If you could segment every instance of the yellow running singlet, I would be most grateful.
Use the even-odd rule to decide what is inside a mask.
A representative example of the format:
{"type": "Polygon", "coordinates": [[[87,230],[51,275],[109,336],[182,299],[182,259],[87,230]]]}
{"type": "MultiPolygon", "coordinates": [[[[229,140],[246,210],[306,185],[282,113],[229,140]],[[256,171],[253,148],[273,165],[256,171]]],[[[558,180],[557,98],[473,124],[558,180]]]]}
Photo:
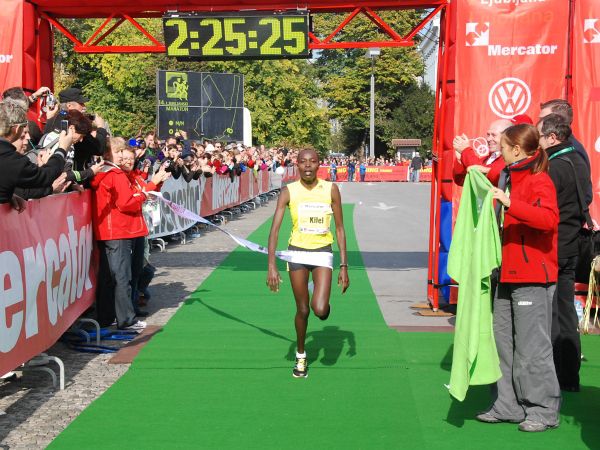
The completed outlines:
{"type": "Polygon", "coordinates": [[[317,185],[310,190],[303,185],[300,180],[287,185],[290,195],[289,209],[291,214],[293,226],[289,244],[295,246],[306,249],[314,249],[333,244],[333,236],[330,230],[331,219],[333,212],[331,207],[332,199],[331,195],[332,183],[319,179],[317,185]]]}

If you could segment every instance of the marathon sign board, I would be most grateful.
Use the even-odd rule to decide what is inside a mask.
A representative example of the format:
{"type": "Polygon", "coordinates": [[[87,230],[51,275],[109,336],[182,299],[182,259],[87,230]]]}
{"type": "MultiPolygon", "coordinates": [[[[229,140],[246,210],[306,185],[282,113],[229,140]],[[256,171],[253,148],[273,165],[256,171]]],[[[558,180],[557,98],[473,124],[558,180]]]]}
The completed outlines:
{"type": "Polygon", "coordinates": [[[485,135],[488,126],[492,121],[502,118],[509,119],[519,114],[527,114],[535,120],[538,116],[540,103],[549,99],[564,98],[568,56],[568,34],[569,2],[562,0],[462,0],[457,7],[456,107],[455,134],[465,133],[472,139],[485,135]]]}
{"type": "Polygon", "coordinates": [[[596,0],[578,0],[575,4],[573,23],[573,52],[574,56],[573,79],[573,107],[574,111],[573,132],[577,139],[583,144],[587,151],[591,162],[594,199],[591,208],[591,216],[600,223],[600,123],[598,119],[600,115],[600,2],[596,0]]]}
{"type": "Polygon", "coordinates": [[[159,137],[163,139],[182,130],[188,132],[188,138],[193,140],[206,139],[226,141],[243,141],[243,134],[244,80],[241,74],[172,71],[158,70],[157,75],[157,125],[159,137]]]}
{"type": "Polygon", "coordinates": [[[8,88],[16,86],[21,86],[23,81],[23,67],[22,63],[23,45],[23,0],[0,0],[0,8],[3,12],[0,16],[0,93],[8,88]]]}
{"type": "Polygon", "coordinates": [[[0,336],[0,374],[6,373],[52,346],[60,337],[94,302],[96,282],[96,262],[91,221],[91,207],[90,190],[83,193],[70,193],[27,202],[27,209],[20,215],[7,204],[0,205],[0,215],[2,219],[2,232],[0,236],[0,336]]]}

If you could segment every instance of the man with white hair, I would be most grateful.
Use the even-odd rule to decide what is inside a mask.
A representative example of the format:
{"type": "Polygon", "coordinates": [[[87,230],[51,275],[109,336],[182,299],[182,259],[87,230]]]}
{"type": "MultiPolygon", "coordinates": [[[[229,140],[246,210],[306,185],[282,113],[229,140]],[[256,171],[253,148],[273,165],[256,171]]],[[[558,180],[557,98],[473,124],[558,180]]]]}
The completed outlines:
{"type": "Polygon", "coordinates": [[[69,148],[73,141],[72,133],[61,132],[59,140],[59,147],[44,166],[39,167],[18,151],[14,144],[20,145],[20,140],[27,139],[27,109],[19,102],[11,99],[7,99],[0,103],[0,203],[12,203],[16,209],[21,210],[25,206],[19,203],[20,198],[13,198],[15,187],[30,188],[49,187],[61,173],[64,167],[66,153],[65,148],[69,148]]]}
{"type": "Polygon", "coordinates": [[[468,137],[464,134],[454,137],[453,144],[456,156],[453,167],[453,175],[455,183],[461,185],[463,184],[467,169],[471,166],[484,166],[481,171],[486,173],[488,178],[493,184],[497,184],[501,172],[506,165],[501,155],[500,140],[503,132],[515,123],[507,119],[498,119],[491,123],[486,134],[486,141],[490,153],[482,158],[477,153],[471,146],[468,137]]]}

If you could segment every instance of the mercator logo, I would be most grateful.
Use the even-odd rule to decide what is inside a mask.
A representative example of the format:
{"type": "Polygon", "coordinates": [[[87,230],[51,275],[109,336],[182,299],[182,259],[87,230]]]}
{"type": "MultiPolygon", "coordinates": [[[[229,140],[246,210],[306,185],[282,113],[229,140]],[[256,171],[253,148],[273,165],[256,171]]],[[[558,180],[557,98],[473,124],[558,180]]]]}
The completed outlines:
{"type": "Polygon", "coordinates": [[[4,64],[5,63],[7,64],[11,62],[13,58],[13,55],[11,54],[0,54],[0,64],[4,64]]]}
{"type": "Polygon", "coordinates": [[[558,49],[558,45],[552,44],[517,45],[513,46],[505,46],[497,44],[490,44],[490,22],[483,22],[479,23],[471,22],[467,22],[466,27],[465,45],[468,47],[487,47],[488,52],[488,56],[492,57],[497,56],[513,56],[542,55],[554,55],[558,49]]]}
{"type": "Polygon", "coordinates": [[[596,141],[595,144],[595,151],[600,153],[600,136],[599,136],[596,141]]]}
{"type": "Polygon", "coordinates": [[[498,116],[505,119],[510,119],[516,115],[525,113],[530,105],[531,101],[531,92],[529,87],[523,80],[512,77],[498,80],[492,87],[489,92],[488,99],[489,105],[493,112],[498,116]]]}
{"type": "Polygon", "coordinates": [[[583,39],[584,43],[589,44],[596,43],[600,43],[600,19],[584,19],[583,35],[583,39]]]}
{"type": "Polygon", "coordinates": [[[489,32],[490,22],[484,22],[482,23],[466,23],[466,46],[485,46],[489,45],[489,32]]]}

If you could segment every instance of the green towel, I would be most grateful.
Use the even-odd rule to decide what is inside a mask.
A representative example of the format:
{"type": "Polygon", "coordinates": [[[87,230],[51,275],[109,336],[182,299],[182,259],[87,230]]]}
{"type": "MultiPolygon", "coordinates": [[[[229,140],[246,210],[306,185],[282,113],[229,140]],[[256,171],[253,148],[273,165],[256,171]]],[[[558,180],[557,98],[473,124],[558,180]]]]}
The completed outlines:
{"type": "Polygon", "coordinates": [[[498,356],[493,333],[492,300],[490,277],[492,271],[501,265],[501,244],[493,206],[492,185],[482,173],[476,170],[470,170],[465,180],[448,260],[448,274],[459,283],[458,305],[456,320],[450,386],[450,394],[460,401],[464,400],[469,385],[478,385],[495,383],[501,376],[498,356]]]}

